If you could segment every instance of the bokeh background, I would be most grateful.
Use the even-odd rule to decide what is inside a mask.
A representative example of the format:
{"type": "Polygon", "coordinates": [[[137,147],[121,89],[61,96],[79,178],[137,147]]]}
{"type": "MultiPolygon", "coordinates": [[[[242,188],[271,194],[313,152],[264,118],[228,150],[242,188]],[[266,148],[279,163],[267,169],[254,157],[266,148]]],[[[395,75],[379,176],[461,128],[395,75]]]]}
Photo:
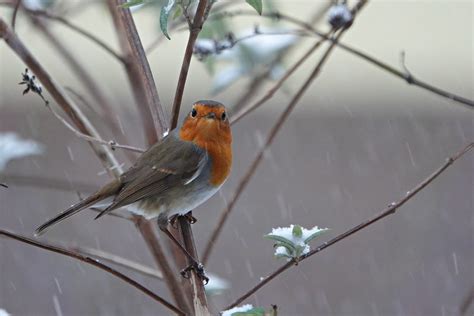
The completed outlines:
{"type": "MultiPolygon", "coordinates": [[[[324,241],[359,223],[402,196],[474,137],[473,112],[468,108],[415,87],[346,52],[336,49],[319,77],[307,92],[278,135],[269,152],[237,204],[207,266],[207,270],[227,280],[230,288],[210,299],[215,313],[284,262],[273,257],[272,243],[261,237],[275,227],[294,224],[332,228],[319,242],[324,241]]],[[[278,305],[281,315],[458,315],[461,304],[474,286],[473,156],[468,154],[395,214],[289,270],[249,299],[249,303],[260,306],[278,305]]],[[[0,189],[0,227],[28,235],[41,223],[78,199],[76,191],[86,193],[107,181],[107,176],[88,145],[68,131],[44,106],[38,97],[30,94],[22,97],[18,83],[25,66],[2,41],[0,45],[0,133],[14,132],[21,137],[43,144],[44,153],[9,162],[0,174],[0,180],[10,186],[9,190],[0,189]],[[40,178],[39,184],[33,185],[30,181],[40,178]],[[53,179],[64,183],[57,188],[53,179]]],[[[406,51],[406,65],[416,77],[470,99],[474,98],[473,1],[449,0],[409,1],[373,0],[367,6],[342,41],[400,68],[400,51],[406,51]]],[[[150,299],[110,275],[82,263],[10,240],[0,238],[0,307],[14,315],[166,315],[167,311],[150,299]]],[[[193,227],[198,248],[202,250],[218,217],[277,116],[309,73],[321,54],[316,54],[261,108],[233,127],[235,160],[232,175],[219,194],[195,211],[198,221],[193,227]]],[[[93,77],[115,109],[115,114],[132,145],[144,147],[142,126],[122,67],[101,49],[57,23],[45,21],[47,26],[93,77]]],[[[142,239],[132,224],[112,217],[93,222],[91,212],[86,211],[51,230],[46,238],[67,244],[94,247],[152,266],[153,262],[142,239]]],[[[17,23],[17,33],[54,78],[64,86],[72,86],[94,105],[87,90],[51,44],[21,11],[17,23]]],[[[149,57],[161,99],[169,114],[187,36],[184,32],[174,31],[149,57]]],[[[218,70],[225,69],[226,63],[218,60],[216,74],[209,73],[207,65],[193,58],[183,103],[183,114],[196,99],[214,98],[232,107],[247,90],[251,79],[244,76],[216,96],[211,93],[218,70]]],[[[117,40],[108,11],[101,1],[60,1],[60,8],[75,8],[67,13],[68,19],[92,32],[118,50],[117,40]]],[[[265,3],[283,12],[310,21],[327,1],[279,1],[265,3]]],[[[160,35],[157,9],[144,7],[134,13],[143,43],[148,44],[160,35]]],[[[272,27],[271,23],[258,17],[233,18],[229,26],[236,34],[253,28],[255,24],[272,27]]],[[[281,66],[286,67],[299,58],[316,39],[305,38],[285,56],[281,66]]],[[[167,297],[166,287],[157,281],[129,271],[131,276],[167,297]]],[[[107,139],[115,138],[103,125],[103,119],[88,108],[83,108],[107,139]]],[[[10,22],[11,8],[0,7],[0,16],[10,22]]],[[[263,83],[255,98],[273,85],[270,79],[263,83]]],[[[120,162],[130,165],[123,152],[117,151],[120,162]]],[[[243,1],[229,9],[249,9],[243,1]]],[[[317,25],[323,30],[328,28],[323,18],[317,25]]]]}

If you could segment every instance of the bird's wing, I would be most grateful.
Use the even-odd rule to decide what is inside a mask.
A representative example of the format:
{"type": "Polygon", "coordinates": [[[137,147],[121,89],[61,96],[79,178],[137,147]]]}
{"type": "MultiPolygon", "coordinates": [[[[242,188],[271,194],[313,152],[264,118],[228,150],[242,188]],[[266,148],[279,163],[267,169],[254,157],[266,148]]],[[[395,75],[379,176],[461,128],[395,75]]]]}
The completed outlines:
{"type": "Polygon", "coordinates": [[[171,134],[160,142],[154,145],[138,159],[136,163],[128,170],[121,177],[122,188],[115,198],[112,204],[103,211],[97,218],[116,208],[127,205],[149,197],[158,195],[171,187],[178,185],[187,185],[198,177],[206,164],[208,157],[206,152],[191,142],[179,140],[175,135],[171,134]]]}

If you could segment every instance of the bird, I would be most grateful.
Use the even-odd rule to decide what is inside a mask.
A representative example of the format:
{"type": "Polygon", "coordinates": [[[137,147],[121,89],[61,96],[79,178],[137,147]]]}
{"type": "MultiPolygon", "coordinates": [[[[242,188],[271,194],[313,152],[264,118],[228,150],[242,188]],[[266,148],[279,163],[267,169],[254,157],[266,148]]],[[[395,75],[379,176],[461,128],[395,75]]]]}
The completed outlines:
{"type": "Polygon", "coordinates": [[[158,227],[170,237],[185,253],[191,261],[193,266],[203,274],[203,268],[170,233],[167,228],[168,224],[179,216],[187,216],[191,223],[195,221],[191,211],[206,201],[218,191],[230,174],[232,163],[232,135],[226,108],[222,103],[210,100],[201,100],[193,103],[191,110],[184,120],[180,128],[175,129],[144,152],[131,167],[116,179],[105,185],[97,191],[46,222],[36,229],[36,235],[39,236],[52,226],[59,223],[85,209],[93,206],[100,202],[107,202],[106,207],[97,215],[96,219],[114,210],[126,206],[129,211],[142,216],[149,220],[157,218],[158,227]]]}

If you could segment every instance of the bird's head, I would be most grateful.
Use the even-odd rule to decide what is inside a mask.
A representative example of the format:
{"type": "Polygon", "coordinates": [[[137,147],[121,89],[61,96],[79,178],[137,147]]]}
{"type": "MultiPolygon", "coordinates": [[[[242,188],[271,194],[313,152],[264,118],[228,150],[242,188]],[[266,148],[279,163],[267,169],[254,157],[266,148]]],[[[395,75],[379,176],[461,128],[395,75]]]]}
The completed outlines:
{"type": "Polygon", "coordinates": [[[230,145],[232,141],[232,138],[230,126],[225,106],[219,102],[208,100],[202,100],[194,103],[192,109],[186,117],[180,130],[180,137],[184,140],[192,141],[201,145],[209,143],[216,143],[224,145],[230,145]]]}

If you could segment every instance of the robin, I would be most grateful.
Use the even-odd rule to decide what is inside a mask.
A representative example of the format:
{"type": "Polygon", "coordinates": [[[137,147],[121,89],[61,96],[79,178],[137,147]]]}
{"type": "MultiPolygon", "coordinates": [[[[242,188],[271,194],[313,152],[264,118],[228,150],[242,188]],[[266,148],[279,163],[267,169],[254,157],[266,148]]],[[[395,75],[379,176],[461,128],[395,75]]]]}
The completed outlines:
{"type": "Polygon", "coordinates": [[[128,206],[129,211],[143,216],[148,219],[157,218],[159,228],[169,236],[185,253],[200,276],[206,279],[202,267],[173,236],[168,230],[167,225],[179,216],[185,215],[192,222],[196,221],[190,211],[203,203],[216,193],[225,181],[230,173],[232,162],[232,151],[231,146],[232,138],[230,126],[225,107],[221,103],[208,100],[202,100],[194,103],[192,109],[185,119],[181,127],[173,130],[165,137],[152,146],[138,158],[134,165],[125,172],[117,179],[107,184],[90,196],[75,204],[37,228],[36,233],[40,234],[50,227],[87,208],[104,201],[110,203],[97,215],[96,219],[120,207],[128,206]]]}

